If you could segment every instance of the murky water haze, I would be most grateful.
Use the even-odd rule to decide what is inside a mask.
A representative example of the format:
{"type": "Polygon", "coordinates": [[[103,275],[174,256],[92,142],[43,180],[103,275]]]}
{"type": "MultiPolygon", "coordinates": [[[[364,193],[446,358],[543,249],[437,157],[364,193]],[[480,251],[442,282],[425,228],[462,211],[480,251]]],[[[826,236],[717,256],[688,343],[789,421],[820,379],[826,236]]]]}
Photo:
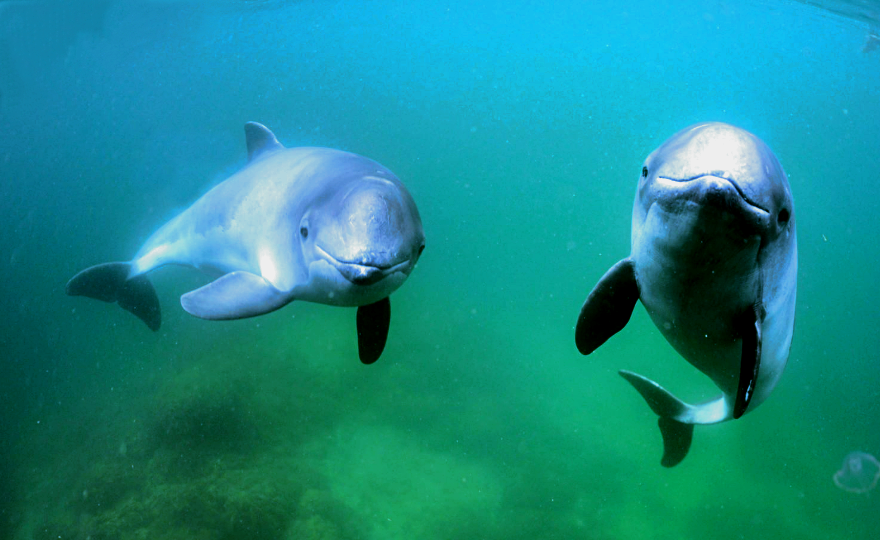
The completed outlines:
{"type": "Polygon", "coordinates": [[[796,3],[565,3],[503,2],[181,3],[88,3],[71,10],[58,4],[0,3],[0,138],[2,310],[0,416],[1,536],[13,538],[336,538],[706,538],[875,538],[876,498],[841,492],[831,479],[850,450],[880,453],[875,280],[878,229],[873,177],[880,168],[880,52],[860,52],[871,26],[796,3]],[[798,219],[800,264],[797,321],[790,363],[779,387],[761,408],[735,422],[697,428],[689,457],[672,471],[658,466],[662,448],[654,414],[615,371],[624,368],[650,376],[690,403],[713,397],[717,389],[671,350],[640,306],[624,331],[586,359],[574,348],[573,329],[579,307],[597,279],[629,250],[631,204],[642,161],[661,142],[685,125],[704,120],[726,121],[750,130],[771,145],[790,177],[798,219]],[[392,298],[392,326],[385,355],[373,366],[358,363],[353,310],[297,303],[262,318],[225,323],[198,321],[182,311],[177,297],[206,282],[196,271],[169,267],[151,275],[163,306],[163,327],[155,334],[114,306],[63,296],[66,279],[89,264],[129,258],[152,231],[245,163],[244,122],[266,123],[286,146],[327,145],[367,155],[392,169],[412,191],[425,225],[428,246],[414,274],[392,298]]]}

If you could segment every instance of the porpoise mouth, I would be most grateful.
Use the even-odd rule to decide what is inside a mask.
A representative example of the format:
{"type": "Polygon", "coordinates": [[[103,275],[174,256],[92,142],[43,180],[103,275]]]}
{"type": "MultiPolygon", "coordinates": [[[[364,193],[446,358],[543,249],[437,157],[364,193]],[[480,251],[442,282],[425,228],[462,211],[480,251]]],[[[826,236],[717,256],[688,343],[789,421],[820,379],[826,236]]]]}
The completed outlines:
{"type": "Polygon", "coordinates": [[[409,262],[408,260],[395,264],[371,264],[368,262],[351,262],[339,260],[328,253],[319,246],[315,245],[317,250],[325,260],[335,267],[345,279],[356,285],[366,286],[374,284],[380,281],[385,277],[397,271],[402,271],[409,262]]]}
{"type": "MultiPolygon", "coordinates": [[[[720,203],[724,206],[729,206],[731,202],[728,197],[724,197],[724,188],[715,184],[715,186],[707,186],[705,182],[697,184],[696,181],[704,179],[710,182],[713,180],[720,181],[732,187],[738,195],[740,200],[754,210],[759,211],[764,214],[769,215],[769,211],[749,197],[737,182],[722,172],[711,172],[713,173],[701,174],[682,179],[659,176],[656,179],[681,184],[685,184],[694,182],[694,189],[684,194],[686,198],[705,198],[720,203]]],[[[680,192],[675,197],[681,197],[680,192]]]]}

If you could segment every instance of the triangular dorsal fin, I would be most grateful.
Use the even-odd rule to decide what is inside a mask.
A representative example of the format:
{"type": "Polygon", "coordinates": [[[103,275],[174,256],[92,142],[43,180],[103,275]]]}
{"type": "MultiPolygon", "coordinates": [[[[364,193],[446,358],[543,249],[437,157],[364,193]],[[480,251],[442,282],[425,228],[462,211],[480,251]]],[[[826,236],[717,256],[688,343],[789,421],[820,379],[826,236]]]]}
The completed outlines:
{"type": "Polygon", "coordinates": [[[246,122],[245,127],[246,140],[248,155],[248,160],[252,161],[264,153],[284,149],[284,147],[267,127],[257,122],[246,122]]]}

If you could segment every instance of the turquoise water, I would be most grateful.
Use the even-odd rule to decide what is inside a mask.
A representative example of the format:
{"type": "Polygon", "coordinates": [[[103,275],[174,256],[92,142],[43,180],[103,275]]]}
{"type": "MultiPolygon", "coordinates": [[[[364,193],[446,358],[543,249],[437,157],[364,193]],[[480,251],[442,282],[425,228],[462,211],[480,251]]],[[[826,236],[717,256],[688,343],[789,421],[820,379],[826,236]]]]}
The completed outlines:
{"type": "Polygon", "coordinates": [[[49,3],[0,2],[0,267],[2,273],[0,357],[0,539],[314,539],[581,538],[602,539],[879,538],[879,498],[840,491],[831,478],[851,450],[880,455],[876,264],[880,250],[876,187],[880,157],[880,51],[861,52],[870,26],[794,2],[508,2],[306,2],[291,3],[97,2],[70,7],[49,3]],[[691,123],[708,120],[730,121],[767,141],[789,174],[797,211],[800,265],[796,329],[788,369],[768,402],[738,421],[697,428],[688,459],[672,470],[659,466],[662,445],[653,412],[615,371],[626,368],[654,378],[690,403],[713,397],[718,390],[668,346],[640,306],[625,330],[587,358],[574,347],[574,323],[585,296],[608,267],[629,253],[631,201],[644,157],[667,137],[691,123]],[[196,270],[165,268],[150,275],[163,305],[163,328],[155,334],[117,307],[63,295],[67,278],[88,265],[130,258],[151,232],[246,162],[243,124],[264,122],[286,146],[332,146],[372,157],[398,174],[419,204],[428,246],[410,279],[393,296],[392,328],[385,353],[374,366],[358,363],[353,310],[297,302],[266,317],[223,323],[200,321],[182,312],[177,297],[206,281],[196,270]]]}

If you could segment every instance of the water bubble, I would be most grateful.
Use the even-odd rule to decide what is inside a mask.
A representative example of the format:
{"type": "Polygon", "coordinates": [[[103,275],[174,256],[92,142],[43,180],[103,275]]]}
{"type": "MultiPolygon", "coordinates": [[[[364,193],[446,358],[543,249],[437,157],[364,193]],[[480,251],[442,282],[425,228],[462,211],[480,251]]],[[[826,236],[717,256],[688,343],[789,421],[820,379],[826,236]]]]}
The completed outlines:
{"type": "Polygon", "coordinates": [[[841,470],[835,473],[833,479],[835,484],[840,488],[853,493],[865,493],[875,488],[880,478],[880,462],[872,455],[862,452],[852,452],[845,457],[841,470]]]}

